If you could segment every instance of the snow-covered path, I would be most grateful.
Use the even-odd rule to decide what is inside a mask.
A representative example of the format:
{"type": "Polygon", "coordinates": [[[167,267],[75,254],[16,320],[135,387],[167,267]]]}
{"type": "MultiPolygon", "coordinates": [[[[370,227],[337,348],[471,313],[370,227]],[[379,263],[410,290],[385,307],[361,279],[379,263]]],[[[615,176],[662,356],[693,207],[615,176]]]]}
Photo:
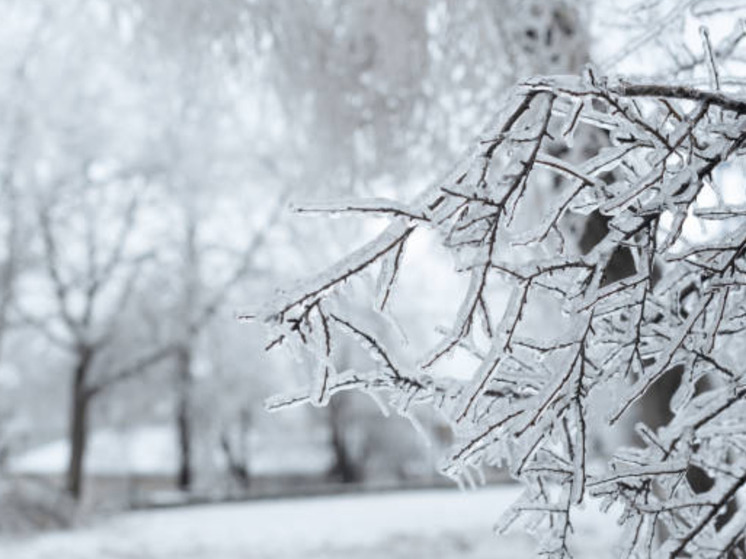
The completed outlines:
{"type": "MultiPolygon", "coordinates": [[[[493,487],[465,493],[454,490],[444,490],[267,501],[128,513],[75,531],[44,534],[21,540],[0,540],[0,557],[10,559],[341,559],[439,558],[444,559],[517,559],[534,556],[531,540],[522,535],[494,536],[492,530],[495,521],[520,492],[516,487],[493,487]]],[[[611,521],[589,510],[576,520],[576,540],[583,545],[579,557],[595,558],[608,557],[615,530],[611,521]]]]}

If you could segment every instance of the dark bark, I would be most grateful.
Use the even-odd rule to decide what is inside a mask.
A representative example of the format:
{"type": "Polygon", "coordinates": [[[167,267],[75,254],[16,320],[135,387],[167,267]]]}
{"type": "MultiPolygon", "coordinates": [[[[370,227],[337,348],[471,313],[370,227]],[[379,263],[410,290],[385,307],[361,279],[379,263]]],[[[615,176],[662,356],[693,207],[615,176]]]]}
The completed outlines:
{"type": "Polygon", "coordinates": [[[339,393],[330,399],[328,407],[328,416],[330,431],[330,441],[335,461],[329,473],[330,478],[346,483],[354,483],[362,481],[363,475],[361,469],[352,455],[345,432],[345,424],[344,403],[340,396],[345,397],[339,393]]]}
{"type": "Polygon", "coordinates": [[[237,482],[239,487],[244,490],[248,489],[250,485],[250,477],[247,465],[235,453],[231,445],[227,434],[223,433],[220,440],[222,449],[227,462],[229,474],[237,482]]]}
{"type": "Polygon", "coordinates": [[[66,489],[73,499],[79,501],[82,495],[84,470],[84,462],[88,431],[88,417],[90,398],[86,388],[86,382],[94,354],[90,347],[81,347],[77,354],[77,362],[73,374],[73,383],[70,407],[69,438],[70,450],[69,461],[66,478],[66,489]]]}
{"type": "Polygon", "coordinates": [[[245,407],[240,411],[237,425],[238,436],[237,439],[232,439],[227,428],[222,431],[220,439],[221,447],[227,463],[229,472],[231,476],[242,490],[248,490],[251,481],[250,470],[250,452],[249,435],[252,423],[252,415],[249,407],[245,407]]]}
{"type": "Polygon", "coordinates": [[[241,489],[245,490],[249,488],[250,484],[250,477],[248,468],[245,462],[241,461],[232,448],[227,434],[223,433],[220,440],[222,449],[227,462],[229,472],[231,476],[238,484],[241,489]]]}
{"type": "Polygon", "coordinates": [[[192,447],[192,435],[191,396],[193,380],[192,375],[192,359],[191,350],[187,347],[182,347],[177,350],[176,377],[177,387],[176,420],[179,455],[179,464],[176,483],[179,490],[190,491],[193,482],[192,447]]]}

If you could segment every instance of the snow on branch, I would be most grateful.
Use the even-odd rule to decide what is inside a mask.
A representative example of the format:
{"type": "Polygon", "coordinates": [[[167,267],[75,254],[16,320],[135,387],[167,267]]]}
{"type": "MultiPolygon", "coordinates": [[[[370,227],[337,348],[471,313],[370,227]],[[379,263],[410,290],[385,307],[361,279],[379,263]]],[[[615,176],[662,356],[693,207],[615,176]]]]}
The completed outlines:
{"type": "MultiPolygon", "coordinates": [[[[257,317],[271,326],[271,347],[303,348],[316,356],[318,383],[270,405],[326,401],[329,393],[350,388],[387,394],[403,414],[413,405],[431,405],[449,419],[457,441],[443,469],[455,478],[471,478],[475,469],[506,465],[527,490],[504,523],[523,520],[541,536],[543,552],[552,557],[567,557],[573,510],[592,495],[622,505],[622,520],[628,530],[623,553],[638,555],[717,557],[723,547],[737,544],[743,513],[723,517],[746,481],[745,373],[734,364],[742,362],[746,329],[746,234],[743,203],[732,203],[718,170],[742,160],[746,138],[746,100],[730,92],[664,84],[602,79],[590,71],[583,77],[538,77],[513,88],[496,109],[497,117],[457,168],[409,204],[383,200],[349,201],[306,209],[373,214],[392,221],[381,234],[321,274],[274,298],[257,317]],[[407,240],[419,229],[435,230],[467,279],[454,320],[428,352],[408,361],[395,359],[403,349],[366,326],[365,314],[388,312],[400,269],[412,265],[406,255],[407,240]],[[673,419],[664,426],[638,427],[643,445],[622,449],[606,460],[591,451],[611,423],[637,421],[646,395],[673,369],[682,371],[680,385],[670,402],[673,419]],[[354,339],[371,357],[372,370],[338,372],[331,366],[338,337],[354,339]],[[379,273],[378,291],[368,302],[369,311],[344,303],[343,287],[371,273],[379,273]],[[436,374],[445,357],[463,351],[479,359],[467,381],[436,374]],[[573,223],[594,221],[604,224],[593,243],[573,232],[573,223]],[[716,480],[705,492],[688,482],[693,468],[716,480]],[[718,206],[702,206],[704,189],[716,190],[718,206]],[[717,234],[695,233],[707,221],[717,234]]],[[[406,301],[421,305],[423,318],[431,301],[406,301]]]]}

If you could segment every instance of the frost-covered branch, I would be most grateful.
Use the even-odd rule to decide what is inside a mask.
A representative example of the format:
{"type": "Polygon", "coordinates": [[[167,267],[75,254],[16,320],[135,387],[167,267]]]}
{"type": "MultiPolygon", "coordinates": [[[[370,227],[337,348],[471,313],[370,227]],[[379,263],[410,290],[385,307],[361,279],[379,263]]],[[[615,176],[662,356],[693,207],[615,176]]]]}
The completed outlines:
{"type": "Polygon", "coordinates": [[[272,328],[271,348],[281,345],[310,352],[318,362],[316,382],[284,403],[324,403],[333,392],[350,388],[388,394],[396,408],[406,415],[412,405],[433,405],[449,420],[458,442],[444,464],[444,472],[470,484],[481,468],[505,465],[526,487],[526,494],[505,519],[506,526],[520,519],[542,536],[542,548],[549,556],[567,557],[573,510],[591,495],[622,505],[628,555],[644,554],[714,556],[708,542],[720,532],[737,542],[730,521],[719,517],[744,485],[746,434],[742,428],[744,377],[734,364],[742,357],[746,317],[744,306],[746,235],[743,206],[719,170],[739,163],[746,140],[746,100],[732,92],[666,84],[602,79],[589,70],[584,77],[535,78],[513,89],[497,109],[497,117],[462,164],[410,204],[386,201],[348,202],[316,209],[376,214],[392,221],[383,233],[322,274],[277,297],[258,316],[272,328]],[[395,358],[406,349],[366,326],[369,313],[387,314],[400,270],[410,265],[406,252],[407,241],[421,229],[435,230],[468,281],[451,324],[415,367],[395,358]],[[591,441],[602,436],[609,424],[637,419],[642,400],[663,377],[676,368],[683,370],[680,386],[669,402],[674,419],[657,430],[640,425],[641,447],[621,449],[603,465],[592,454],[591,441]],[[371,355],[371,370],[336,372],[332,364],[338,337],[354,338],[371,355]],[[379,275],[368,313],[344,304],[346,285],[379,275]],[[582,250],[572,232],[572,223],[594,213],[606,224],[599,240],[582,250]],[[479,358],[467,381],[449,377],[442,358],[462,351],[479,358]],[[693,469],[720,480],[716,467],[730,474],[703,493],[687,480],[693,469]],[[620,271],[619,258],[629,259],[629,269],[620,271]],[[693,232],[709,223],[709,234],[693,232]]]}

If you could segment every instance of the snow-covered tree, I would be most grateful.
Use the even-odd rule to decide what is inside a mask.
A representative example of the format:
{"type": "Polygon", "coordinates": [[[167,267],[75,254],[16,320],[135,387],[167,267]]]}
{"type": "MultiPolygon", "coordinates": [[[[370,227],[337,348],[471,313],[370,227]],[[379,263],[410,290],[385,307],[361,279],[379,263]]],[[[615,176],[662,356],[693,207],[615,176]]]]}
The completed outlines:
{"type": "Polygon", "coordinates": [[[746,382],[739,365],[744,353],[746,224],[742,188],[746,117],[739,44],[744,35],[741,23],[715,43],[706,27],[701,28],[699,54],[666,39],[670,29],[744,10],[737,2],[693,1],[638,4],[647,24],[614,58],[615,64],[630,57],[670,51],[673,69],[647,76],[611,74],[589,65],[581,75],[535,77],[522,81],[493,103],[494,119],[455,168],[411,201],[374,199],[315,206],[314,210],[386,217],[391,223],[376,237],[323,272],[278,296],[255,316],[270,328],[269,348],[286,347],[317,364],[308,387],[269,402],[272,408],[306,402],[323,406],[336,391],[361,390],[416,422],[418,406],[435,407],[449,422],[458,443],[444,459],[443,471],[461,482],[477,482],[486,467],[505,466],[527,489],[500,525],[505,528],[520,521],[540,537],[542,551],[550,557],[570,557],[573,513],[591,499],[599,500],[626,526],[619,556],[720,557],[739,552],[746,529],[746,510],[735,506],[746,485],[746,437],[743,430],[746,382]],[[408,324],[395,327],[399,306],[432,305],[410,291],[402,295],[400,281],[419,260],[406,249],[424,235],[435,236],[455,264],[458,290],[443,291],[443,307],[460,300],[450,326],[432,325],[440,337],[426,349],[405,343],[402,336],[381,335],[381,325],[406,332],[408,324]],[[680,375],[665,424],[634,426],[642,444],[619,444],[608,458],[593,452],[593,442],[619,423],[637,418],[646,397],[671,375],[680,375]],[[350,340],[357,342],[371,356],[366,366],[335,370],[335,351],[350,340]],[[369,304],[363,312],[360,300],[367,295],[369,304]]]}
{"type": "Polygon", "coordinates": [[[110,34],[105,14],[69,6],[46,6],[41,3],[9,6],[7,14],[25,48],[12,76],[16,78],[8,105],[10,116],[4,144],[3,210],[14,206],[16,221],[10,220],[4,252],[25,252],[23,273],[4,278],[0,299],[8,302],[8,311],[16,326],[28,337],[39,337],[56,350],[55,356],[63,365],[44,363],[45,373],[56,373],[62,368],[69,376],[69,420],[67,424],[70,450],[65,486],[75,500],[82,494],[84,460],[93,403],[114,386],[168,357],[173,349],[141,338],[124,353],[120,348],[145,330],[131,332],[129,307],[139,287],[140,275],[152,259],[152,244],[143,238],[143,216],[149,201],[146,184],[155,172],[144,148],[147,124],[137,116],[139,96],[131,94],[135,81],[127,71],[129,58],[122,42],[110,34]],[[131,116],[127,124],[112,125],[113,114],[131,116]],[[86,41],[71,38],[85,29],[86,41]]]}

